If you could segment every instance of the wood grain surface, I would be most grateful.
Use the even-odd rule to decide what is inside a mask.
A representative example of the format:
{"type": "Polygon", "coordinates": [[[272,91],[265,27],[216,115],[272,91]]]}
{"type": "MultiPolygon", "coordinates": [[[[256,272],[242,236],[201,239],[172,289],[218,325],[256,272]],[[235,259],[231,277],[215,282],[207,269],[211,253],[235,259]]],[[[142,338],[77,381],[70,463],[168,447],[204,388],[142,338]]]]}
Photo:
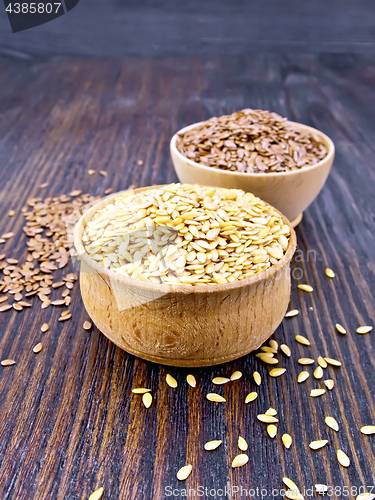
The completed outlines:
{"type": "Polygon", "coordinates": [[[375,59],[347,56],[277,56],[148,60],[134,59],[14,62],[0,59],[0,234],[13,230],[16,236],[0,246],[0,253],[21,258],[26,255],[21,208],[29,197],[57,196],[77,188],[100,197],[106,189],[121,190],[132,184],[140,186],[176,181],[169,153],[170,136],[184,125],[245,107],[269,109],[322,130],[334,140],[337,150],[332,173],[318,198],[305,213],[297,232],[299,249],[293,262],[291,308],[300,309],[297,318],[285,319],[273,336],[280,343],[286,342],[292,349],[292,360],[280,354],[280,365],[288,369],[281,378],[271,379],[268,367],[252,354],[224,366],[191,370],[199,382],[194,390],[184,382],[188,371],[147,363],[120,350],[95,329],[87,333],[82,326],[87,317],[76,285],[72,292],[72,319],[59,324],[57,307],[42,310],[36,297],[30,310],[0,312],[0,357],[17,360],[14,366],[0,368],[0,498],[6,500],[81,500],[103,485],[103,500],[180,498],[185,487],[216,489],[202,498],[245,498],[244,494],[217,491],[235,486],[249,488],[264,488],[263,499],[282,499],[272,488],[281,489],[283,475],[293,479],[302,490],[319,482],[338,488],[331,498],[355,498],[350,489],[375,485],[375,436],[362,436],[360,426],[375,424],[375,332],[360,337],[355,330],[360,324],[374,325],[375,261],[374,170],[375,59]],[[316,358],[319,354],[342,360],[342,368],[328,367],[323,377],[335,379],[336,388],[319,398],[310,398],[309,389],[323,385],[312,378],[298,386],[299,356],[316,358]],[[278,436],[272,441],[256,416],[271,406],[279,410],[278,436]],[[239,433],[249,441],[249,464],[239,469],[230,469],[239,433]],[[141,386],[151,387],[154,401],[148,410],[130,389],[141,386]],[[215,389],[210,380],[217,375],[229,376],[235,370],[242,370],[242,379],[215,389]],[[185,483],[177,482],[176,471],[189,462],[194,470],[185,483]],[[337,464],[336,450],[341,447],[352,460],[348,470],[337,464]],[[205,441],[222,438],[223,446],[210,453],[202,449],[205,441]],[[207,401],[205,395],[214,390],[227,397],[224,405],[207,401]],[[309,441],[328,438],[327,448],[314,452],[308,448],[309,441]],[[337,434],[323,423],[326,415],[335,416],[341,428],[337,434]],[[280,436],[287,431],[294,437],[291,450],[284,450],[280,436]],[[294,337],[299,333],[311,339],[311,349],[296,343],[294,337]],[[169,372],[179,381],[177,389],[170,389],[164,380],[169,372]],[[255,389],[260,394],[256,401],[245,406],[245,396],[255,389]],[[264,383],[257,389],[252,378],[253,370],[260,371],[264,383]],[[312,295],[297,289],[297,283],[310,283],[314,288],[312,295]],[[87,169],[107,170],[108,176],[87,175],[87,169]],[[328,266],[335,270],[336,278],[330,281],[323,272],[328,266]],[[345,337],[335,331],[336,321],[349,330],[345,337]],[[32,352],[33,346],[42,340],[44,348],[38,355],[32,352]],[[45,321],[52,325],[44,335],[39,328],[45,321]],[[178,489],[169,498],[167,486],[178,489]],[[17,213],[13,218],[6,214],[11,208],[17,213]],[[341,488],[349,487],[349,497],[341,488]]]}

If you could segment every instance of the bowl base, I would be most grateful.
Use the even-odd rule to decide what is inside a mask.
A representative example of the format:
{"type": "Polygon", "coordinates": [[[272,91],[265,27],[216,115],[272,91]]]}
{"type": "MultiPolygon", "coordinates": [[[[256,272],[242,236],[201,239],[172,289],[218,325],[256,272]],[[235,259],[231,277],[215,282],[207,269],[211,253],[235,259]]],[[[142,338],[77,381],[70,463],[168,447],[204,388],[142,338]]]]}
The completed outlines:
{"type": "Polygon", "coordinates": [[[290,222],[291,226],[294,228],[300,223],[303,217],[303,213],[302,211],[299,215],[292,220],[290,222]]]}

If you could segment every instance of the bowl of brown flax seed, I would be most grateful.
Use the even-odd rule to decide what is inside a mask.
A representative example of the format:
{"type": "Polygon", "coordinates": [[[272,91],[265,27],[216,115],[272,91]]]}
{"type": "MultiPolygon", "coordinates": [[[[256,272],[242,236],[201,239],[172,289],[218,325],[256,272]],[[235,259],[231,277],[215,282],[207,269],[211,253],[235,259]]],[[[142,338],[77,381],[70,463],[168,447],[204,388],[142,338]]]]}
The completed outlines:
{"type": "Polygon", "coordinates": [[[290,121],[274,113],[262,110],[245,109],[235,113],[212,118],[206,121],[193,124],[178,131],[171,139],[170,150],[173,163],[177,176],[181,182],[238,189],[251,192],[279,210],[290,220],[293,228],[301,221],[303,212],[315,199],[324,185],[333,162],[335,150],[332,140],[319,130],[302,124],[290,121]]]}
{"type": "Polygon", "coordinates": [[[81,294],[87,311],[99,330],[122,349],[141,358],[162,364],[188,367],[220,364],[240,357],[256,349],[273,333],[284,317],[290,298],[290,262],[296,248],[296,236],[288,221],[278,210],[251,194],[243,191],[183,184],[172,184],[164,186],[154,186],[116,193],[97,202],[81,218],[75,227],[74,244],[81,264],[80,275],[81,294]]]}

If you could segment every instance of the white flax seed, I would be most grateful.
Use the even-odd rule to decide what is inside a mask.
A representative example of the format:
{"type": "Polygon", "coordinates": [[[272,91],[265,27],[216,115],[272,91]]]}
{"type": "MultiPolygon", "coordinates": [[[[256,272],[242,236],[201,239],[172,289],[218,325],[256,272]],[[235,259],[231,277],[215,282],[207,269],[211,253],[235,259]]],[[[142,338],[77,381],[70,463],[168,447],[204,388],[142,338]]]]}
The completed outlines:
{"type": "Polygon", "coordinates": [[[244,465],[249,462],[249,457],[245,454],[239,454],[233,459],[232,464],[232,468],[240,467],[244,465]]]}
{"type": "Polygon", "coordinates": [[[206,443],[205,442],[204,449],[207,451],[212,451],[216,449],[222,444],[222,440],[212,440],[214,441],[210,441],[206,443]]]}
{"type": "Polygon", "coordinates": [[[242,451],[246,451],[248,449],[248,445],[246,441],[243,437],[239,436],[238,441],[238,448],[242,451]]]}
{"type": "Polygon", "coordinates": [[[190,374],[186,377],[187,382],[191,387],[195,388],[196,386],[196,380],[194,376],[190,374]]]}
{"type": "Polygon", "coordinates": [[[191,473],[192,471],[192,465],[189,464],[181,468],[177,473],[177,479],[181,481],[183,481],[187,479],[191,473]]]}

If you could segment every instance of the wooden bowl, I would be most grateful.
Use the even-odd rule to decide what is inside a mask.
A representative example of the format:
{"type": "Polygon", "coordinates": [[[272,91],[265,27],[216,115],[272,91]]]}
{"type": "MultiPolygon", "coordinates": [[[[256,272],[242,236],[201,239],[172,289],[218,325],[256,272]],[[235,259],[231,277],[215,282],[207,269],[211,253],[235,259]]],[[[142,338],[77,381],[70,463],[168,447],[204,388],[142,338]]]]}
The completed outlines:
{"type": "Polygon", "coordinates": [[[302,220],[302,212],[310,205],[320,192],[328,176],[334,158],[335,150],[334,145],[330,138],[318,130],[299,123],[291,122],[298,128],[313,133],[321,138],[327,148],[328,153],[326,157],[315,165],[288,172],[262,173],[243,173],[211,168],[190,160],[179,152],[176,147],[177,136],[192,128],[198,126],[201,122],[183,128],[172,137],[170,145],[170,150],[173,163],[177,175],[181,183],[196,184],[219,187],[241,189],[252,193],[276,208],[290,220],[293,228],[302,220]]]}
{"type": "MultiPolygon", "coordinates": [[[[113,201],[119,192],[99,201],[84,214],[76,225],[74,236],[74,245],[81,263],[80,284],[83,301],[88,313],[96,325],[107,337],[124,350],[143,359],[167,365],[189,367],[215,365],[236,359],[256,349],[273,333],[284,317],[290,299],[290,262],[296,248],[296,238],[293,228],[285,256],[276,264],[258,275],[232,283],[196,287],[161,285],[149,283],[126,277],[114,271],[106,269],[89,257],[85,251],[81,239],[86,225],[92,218],[95,212],[113,201]]],[[[137,192],[161,186],[154,186],[133,190],[137,192]]],[[[290,224],[283,215],[284,224],[290,224]]]]}

